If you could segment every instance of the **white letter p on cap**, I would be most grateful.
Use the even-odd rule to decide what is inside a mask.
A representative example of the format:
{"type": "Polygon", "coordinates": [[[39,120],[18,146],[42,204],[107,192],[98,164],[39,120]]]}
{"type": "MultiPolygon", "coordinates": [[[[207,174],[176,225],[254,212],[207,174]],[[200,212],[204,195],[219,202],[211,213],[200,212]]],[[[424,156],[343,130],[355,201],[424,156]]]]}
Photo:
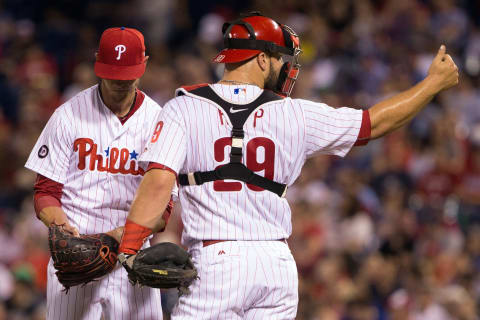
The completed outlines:
{"type": "Polygon", "coordinates": [[[124,45],[118,45],[115,47],[115,51],[119,52],[118,53],[118,55],[116,59],[119,60],[120,60],[122,53],[124,53],[126,50],[126,46],[124,45]]]}

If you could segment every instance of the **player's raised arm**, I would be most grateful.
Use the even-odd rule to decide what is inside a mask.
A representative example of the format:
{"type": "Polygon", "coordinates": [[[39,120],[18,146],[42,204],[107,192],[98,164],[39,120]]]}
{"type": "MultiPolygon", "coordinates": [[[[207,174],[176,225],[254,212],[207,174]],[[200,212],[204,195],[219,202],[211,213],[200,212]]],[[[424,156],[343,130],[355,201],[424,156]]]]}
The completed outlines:
{"type": "Polygon", "coordinates": [[[404,125],[409,121],[431,101],[433,97],[441,91],[449,88],[457,84],[459,76],[458,69],[450,55],[446,53],[446,48],[443,44],[439,50],[430,67],[426,78],[422,81],[413,87],[390,98],[380,102],[369,109],[371,124],[371,139],[378,138],[404,125]]]}

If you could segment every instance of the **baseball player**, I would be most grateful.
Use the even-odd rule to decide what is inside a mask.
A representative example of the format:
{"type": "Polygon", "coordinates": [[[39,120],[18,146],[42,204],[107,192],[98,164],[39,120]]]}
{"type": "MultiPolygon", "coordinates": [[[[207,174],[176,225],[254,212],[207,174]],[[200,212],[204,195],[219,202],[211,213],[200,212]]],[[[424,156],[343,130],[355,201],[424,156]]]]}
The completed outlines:
{"type": "Polygon", "coordinates": [[[291,233],[291,212],[285,196],[287,189],[298,177],[307,157],[317,154],[330,154],[345,156],[353,146],[366,144],[369,140],[378,138],[405,124],[439,92],[458,83],[458,69],[442,44],[426,78],[410,89],[381,102],[364,111],[346,107],[336,109],[321,103],[289,97],[299,71],[300,40],[292,29],[258,13],[223,24],[225,49],[214,58],[215,63],[225,63],[225,74],[217,84],[205,84],[177,89],[175,97],[165,105],[146,150],[139,160],[149,164],[129,213],[123,237],[130,241],[120,244],[119,259],[133,259],[145,237],[163,227],[158,210],[165,208],[177,178],[180,185],[179,197],[181,202],[184,227],[182,240],[192,255],[199,277],[191,286],[191,294],[181,296],[171,319],[294,319],[297,311],[298,297],[298,279],[296,265],[286,242],[291,233]]]}
{"type": "MultiPolygon", "coordinates": [[[[122,231],[134,194],[144,174],[146,167],[138,162],[139,157],[156,125],[154,121],[162,108],[137,88],[140,77],[144,74],[148,57],[145,53],[144,36],[137,30],[123,27],[106,29],[101,36],[94,69],[100,80],[98,84],[79,93],[57,109],[48,122],[32,151],[25,166],[38,174],[35,186],[35,208],[37,215],[46,225],[61,224],[74,235],[106,232],[120,241],[122,231]]],[[[160,291],[145,287],[131,287],[124,269],[117,266],[111,273],[97,281],[81,286],[72,287],[65,293],[55,274],[51,259],[48,268],[47,309],[47,319],[113,319],[162,319],[160,291]]],[[[170,211],[165,211],[160,220],[167,222],[170,211]]]]}

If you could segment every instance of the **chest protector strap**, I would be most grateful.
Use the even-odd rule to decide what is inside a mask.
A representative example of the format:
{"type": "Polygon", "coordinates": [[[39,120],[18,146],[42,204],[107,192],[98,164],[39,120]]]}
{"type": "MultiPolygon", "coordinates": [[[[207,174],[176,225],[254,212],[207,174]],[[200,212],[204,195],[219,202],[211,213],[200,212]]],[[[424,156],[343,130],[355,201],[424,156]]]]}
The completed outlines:
{"type": "Polygon", "coordinates": [[[255,100],[249,104],[241,105],[229,103],[220,97],[208,86],[198,88],[188,92],[190,93],[205,98],[215,103],[222,108],[224,112],[228,117],[233,126],[231,135],[232,139],[230,158],[230,162],[214,170],[201,172],[199,171],[186,174],[178,174],[179,184],[183,186],[190,185],[201,185],[206,182],[228,179],[238,180],[264,189],[274,193],[281,197],[285,197],[287,189],[287,185],[279,183],[259,175],[248,168],[242,163],[243,145],[244,131],[243,126],[250,114],[256,110],[258,106],[271,101],[283,99],[269,90],[264,90],[262,94],[255,100]]]}

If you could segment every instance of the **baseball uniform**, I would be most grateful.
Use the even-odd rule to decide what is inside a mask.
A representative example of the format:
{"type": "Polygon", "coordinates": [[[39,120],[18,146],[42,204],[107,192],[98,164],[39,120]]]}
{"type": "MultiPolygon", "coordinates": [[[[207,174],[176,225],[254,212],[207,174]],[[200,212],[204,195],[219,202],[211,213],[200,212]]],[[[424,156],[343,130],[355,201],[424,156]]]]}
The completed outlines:
{"type": "MultiPolygon", "coordinates": [[[[81,92],[57,109],[48,122],[32,151],[25,166],[41,175],[64,185],[61,203],[71,225],[77,228],[81,234],[91,234],[109,231],[124,224],[131,204],[146,167],[138,162],[138,158],[150,137],[156,123],[154,120],[161,111],[161,107],[142,92],[137,89],[135,103],[129,116],[124,123],[108,108],[104,104],[101,98],[98,84],[81,92]]],[[[162,319],[160,291],[145,287],[141,288],[130,286],[125,270],[120,266],[100,280],[86,285],[73,287],[66,293],[62,291],[62,285],[58,282],[51,260],[48,267],[47,319],[100,319],[103,313],[103,319],[162,319]]]]}
{"type": "MultiPolygon", "coordinates": [[[[291,235],[291,211],[286,199],[256,186],[238,181],[213,181],[202,185],[182,186],[179,191],[184,228],[181,241],[189,248],[201,278],[191,286],[192,294],[181,297],[172,317],[174,319],[291,319],[295,318],[298,301],[298,279],[296,265],[285,240],[291,235]],[[219,242],[215,240],[236,240],[219,242]]],[[[370,132],[368,112],[350,108],[335,109],[324,104],[299,99],[283,98],[255,106],[243,126],[244,133],[242,162],[254,172],[274,181],[291,186],[297,178],[307,158],[317,153],[344,156],[354,144],[362,141],[364,132],[370,132]]],[[[177,90],[177,97],[167,103],[158,118],[154,137],[140,157],[140,162],[154,162],[169,168],[178,174],[212,170],[229,162],[230,158],[232,123],[222,108],[211,100],[195,95],[193,87],[177,90]]],[[[210,86],[219,97],[231,104],[230,113],[251,112],[243,106],[256,100],[264,90],[252,85],[229,85],[215,84],[210,86]]]]}

